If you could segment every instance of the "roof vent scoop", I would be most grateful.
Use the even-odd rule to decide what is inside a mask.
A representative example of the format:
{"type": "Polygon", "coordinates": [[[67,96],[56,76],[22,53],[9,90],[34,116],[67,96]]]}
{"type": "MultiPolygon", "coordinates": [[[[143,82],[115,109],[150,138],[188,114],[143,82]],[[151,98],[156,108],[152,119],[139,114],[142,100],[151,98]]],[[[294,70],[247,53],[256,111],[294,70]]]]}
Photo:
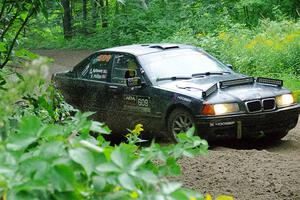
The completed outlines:
{"type": "Polygon", "coordinates": [[[151,45],[148,47],[152,48],[156,48],[164,50],[178,48],[180,47],[177,45],[167,44],[163,45],[165,44],[160,44],[158,45],[151,45]]]}

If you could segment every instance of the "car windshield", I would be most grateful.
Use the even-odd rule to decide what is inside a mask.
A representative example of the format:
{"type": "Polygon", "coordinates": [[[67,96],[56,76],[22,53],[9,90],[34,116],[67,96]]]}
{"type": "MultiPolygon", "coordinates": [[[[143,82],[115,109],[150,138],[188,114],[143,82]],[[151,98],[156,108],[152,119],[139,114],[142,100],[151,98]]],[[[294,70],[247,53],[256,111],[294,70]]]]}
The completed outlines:
{"type": "Polygon", "coordinates": [[[151,80],[154,83],[161,80],[177,80],[176,77],[189,77],[191,78],[198,74],[203,76],[208,75],[220,75],[232,72],[228,67],[211,57],[205,53],[191,49],[182,49],[180,50],[167,51],[156,53],[146,54],[139,57],[141,63],[148,76],[151,80]],[[211,71],[213,73],[207,73],[211,71]]]}

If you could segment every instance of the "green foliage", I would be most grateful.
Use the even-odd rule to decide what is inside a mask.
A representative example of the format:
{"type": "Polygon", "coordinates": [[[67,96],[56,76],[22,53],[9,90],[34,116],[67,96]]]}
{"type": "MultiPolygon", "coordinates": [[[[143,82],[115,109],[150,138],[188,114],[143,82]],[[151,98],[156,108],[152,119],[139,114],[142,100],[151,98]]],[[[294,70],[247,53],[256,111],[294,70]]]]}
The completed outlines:
{"type": "Polygon", "coordinates": [[[41,0],[24,0],[12,1],[4,0],[0,2],[0,21],[2,26],[0,28],[0,69],[4,68],[10,61],[14,61],[14,65],[17,62],[13,59],[28,59],[26,58],[32,59],[33,55],[24,49],[20,49],[14,52],[14,48],[18,43],[18,39],[22,31],[26,26],[32,17],[39,12],[43,13],[46,17],[47,13],[47,9],[45,5],[45,1],[41,0]]]}
{"type": "MultiPolygon", "coordinates": [[[[300,23],[291,18],[298,16],[294,13],[300,5],[297,1],[284,1],[280,2],[256,0],[242,0],[234,2],[228,0],[220,1],[170,1],[152,0],[146,2],[147,7],[139,1],[123,1],[119,4],[110,3],[108,18],[109,27],[97,27],[88,35],[77,32],[71,40],[64,40],[61,28],[56,21],[59,15],[54,14],[51,22],[41,22],[39,17],[33,24],[38,25],[30,33],[32,38],[37,38],[37,40],[27,40],[26,46],[42,48],[83,48],[96,49],[120,45],[137,43],[168,42],[182,43],[198,45],[226,63],[232,63],[236,71],[255,76],[265,76],[284,79],[287,87],[293,90],[299,90],[300,86],[297,81],[300,75],[300,36],[300,23]],[[40,29],[43,23],[53,23],[52,28],[40,29]]],[[[75,24],[79,22],[80,18],[75,18],[75,24]]],[[[75,11],[81,13],[80,6],[75,11]]]]}
{"type": "Polygon", "coordinates": [[[294,97],[299,104],[300,102],[300,90],[295,91],[293,92],[294,96],[294,97]]]}
{"type": "Polygon", "coordinates": [[[249,29],[245,26],[240,24],[235,24],[232,28],[227,28],[215,33],[206,34],[193,34],[191,29],[181,29],[179,32],[165,40],[166,41],[186,43],[192,44],[201,47],[212,54],[223,62],[232,64],[235,70],[248,75],[278,78],[284,80],[284,85],[291,90],[299,90],[300,88],[299,76],[300,62],[300,23],[287,20],[278,22],[266,20],[261,20],[260,25],[253,29],[249,29]]]}
{"type": "Polygon", "coordinates": [[[299,61],[300,49],[299,43],[300,41],[300,24],[288,21],[276,22],[266,20],[261,22],[260,26],[253,30],[251,30],[238,26],[228,30],[219,32],[216,36],[209,36],[199,40],[202,47],[211,52],[214,52],[220,59],[233,64],[238,71],[248,74],[269,75],[277,76],[285,72],[284,74],[299,75],[300,59],[299,61]]]}
{"type": "Polygon", "coordinates": [[[177,1],[153,0],[149,1],[140,0],[120,1],[108,1],[108,5],[102,5],[103,0],[95,0],[87,4],[87,20],[82,17],[83,7],[83,3],[79,1],[73,1],[72,12],[75,13],[72,17],[73,31],[73,39],[65,41],[63,38],[63,32],[61,24],[61,20],[62,12],[61,8],[54,4],[49,5],[51,14],[47,20],[41,16],[31,21],[31,28],[28,34],[30,40],[26,40],[26,46],[37,48],[89,48],[96,49],[126,44],[139,43],[159,42],[166,39],[182,30],[191,30],[193,35],[198,34],[206,35],[213,33],[217,33],[225,29],[229,29],[237,23],[245,25],[252,28],[260,23],[260,19],[281,20],[300,17],[298,12],[300,5],[297,0],[290,1],[254,0],[244,0],[234,1],[228,0],[218,1],[214,0],[210,1],[199,0],[193,1],[185,1],[181,0],[177,1]],[[103,26],[104,19],[108,22],[108,26],[103,26]]]}
{"type": "MultiPolygon", "coordinates": [[[[1,135],[1,130],[2,126],[10,124],[13,126],[15,121],[17,121],[19,117],[23,116],[25,112],[38,113],[42,114],[47,112],[45,108],[43,112],[42,110],[35,107],[33,103],[31,103],[25,99],[31,96],[37,98],[37,94],[41,95],[39,98],[41,102],[42,97],[47,97],[50,101],[47,103],[51,104],[51,101],[57,101],[58,97],[53,94],[55,93],[47,93],[46,88],[43,83],[45,83],[44,78],[48,76],[48,69],[45,63],[47,63],[47,60],[40,58],[33,62],[24,66],[21,74],[9,68],[5,68],[0,71],[0,81],[1,85],[0,94],[0,137],[1,135]]],[[[52,112],[63,112],[63,110],[54,110],[57,109],[53,107],[54,111],[52,112]]],[[[40,104],[40,108],[43,106],[46,107],[45,101],[43,104],[40,104]]],[[[62,107],[64,104],[60,105],[56,104],[54,106],[62,107]]],[[[47,115],[48,120],[51,121],[51,119],[47,115]]]]}
{"type": "MultiPolygon", "coordinates": [[[[44,123],[39,117],[32,115],[26,115],[20,119],[17,129],[9,134],[6,140],[2,141],[0,145],[1,152],[0,159],[0,196],[7,196],[7,199],[41,199],[83,199],[167,199],[188,199],[192,197],[202,199],[202,195],[181,188],[181,184],[169,182],[165,177],[180,174],[180,168],[176,162],[181,156],[194,156],[207,151],[207,143],[196,136],[189,134],[181,134],[179,144],[163,146],[153,143],[148,147],[140,148],[136,145],[123,143],[118,146],[103,146],[94,138],[85,133],[93,127],[95,122],[87,120],[85,114],[78,113],[64,122],[63,125],[44,123]]],[[[103,131],[105,125],[101,125],[103,131]]],[[[106,131],[99,134],[107,134],[106,131]]]]}

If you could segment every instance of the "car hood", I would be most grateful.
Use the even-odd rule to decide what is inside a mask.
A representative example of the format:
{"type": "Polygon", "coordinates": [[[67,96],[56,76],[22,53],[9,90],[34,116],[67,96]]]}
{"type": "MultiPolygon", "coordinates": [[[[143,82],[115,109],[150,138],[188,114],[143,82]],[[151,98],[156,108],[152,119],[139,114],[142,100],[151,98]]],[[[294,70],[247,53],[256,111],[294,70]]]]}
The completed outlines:
{"type": "MultiPolygon", "coordinates": [[[[223,89],[217,89],[219,90],[205,99],[208,103],[232,102],[245,101],[256,99],[268,98],[277,96],[289,92],[289,90],[279,87],[273,85],[269,85],[257,83],[253,83],[255,84],[250,84],[233,86],[223,89]]],[[[239,74],[231,74],[227,75],[214,75],[191,79],[188,80],[172,81],[160,84],[156,87],[178,93],[183,95],[190,96],[196,98],[202,98],[202,94],[212,86],[217,83],[221,81],[232,80],[234,79],[245,78],[246,76],[239,74]]]]}

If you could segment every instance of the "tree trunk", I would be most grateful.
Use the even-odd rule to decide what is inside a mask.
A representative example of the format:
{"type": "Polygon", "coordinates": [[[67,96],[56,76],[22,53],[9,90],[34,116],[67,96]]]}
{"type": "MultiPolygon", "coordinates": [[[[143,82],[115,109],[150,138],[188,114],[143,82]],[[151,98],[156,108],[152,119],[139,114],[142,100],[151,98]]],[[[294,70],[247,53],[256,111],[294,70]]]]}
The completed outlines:
{"type": "Polygon", "coordinates": [[[85,20],[86,22],[87,18],[87,0],[82,0],[82,4],[83,8],[82,6],[83,16],[83,20],[85,20]]]}
{"type": "Polygon", "coordinates": [[[104,28],[108,27],[108,0],[105,0],[105,4],[103,12],[102,25],[103,29],[104,28]]]}
{"type": "Polygon", "coordinates": [[[88,33],[87,28],[87,0],[82,0],[82,11],[83,17],[82,24],[82,28],[85,35],[88,33]]]}
{"type": "Polygon", "coordinates": [[[299,12],[300,8],[300,2],[298,1],[294,1],[294,5],[293,6],[294,10],[294,14],[295,18],[299,18],[300,16],[300,10],[299,12]]]}
{"type": "Polygon", "coordinates": [[[104,8],[104,0],[99,0],[100,7],[99,12],[100,10],[100,13],[101,27],[103,27],[104,17],[105,17],[104,8]]]}
{"type": "Polygon", "coordinates": [[[74,12],[75,14],[75,4],[74,0],[70,0],[70,12],[71,18],[72,20],[74,15],[75,17],[74,12]]]}
{"type": "Polygon", "coordinates": [[[105,4],[104,5],[104,0],[99,0],[100,7],[100,11],[101,23],[102,28],[106,28],[108,25],[108,0],[105,0],[105,4]]]}
{"type": "Polygon", "coordinates": [[[119,4],[118,0],[116,0],[115,3],[115,15],[119,13],[119,4]]]}
{"type": "Polygon", "coordinates": [[[3,16],[6,5],[6,0],[3,0],[2,3],[2,5],[0,13],[0,22],[2,20],[2,16],[3,16]]]}
{"type": "Polygon", "coordinates": [[[71,13],[70,4],[70,0],[61,0],[62,5],[64,9],[63,22],[64,38],[66,39],[70,39],[72,36],[72,24],[71,13]]]}
{"type": "Polygon", "coordinates": [[[96,0],[91,0],[92,12],[92,26],[95,30],[97,27],[98,11],[98,4],[96,0]]]}

